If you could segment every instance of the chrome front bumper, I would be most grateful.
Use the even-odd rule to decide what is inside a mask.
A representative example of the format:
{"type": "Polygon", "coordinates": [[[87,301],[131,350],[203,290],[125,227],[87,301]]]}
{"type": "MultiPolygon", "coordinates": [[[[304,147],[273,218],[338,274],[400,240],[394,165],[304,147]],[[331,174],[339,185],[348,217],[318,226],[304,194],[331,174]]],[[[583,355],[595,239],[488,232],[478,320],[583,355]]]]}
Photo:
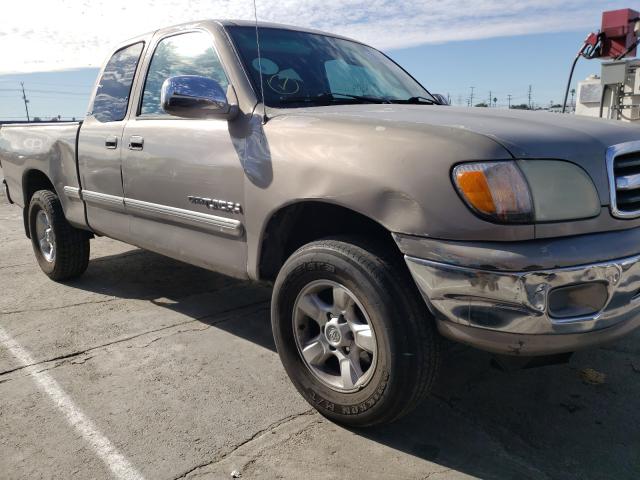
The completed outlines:
{"type": "Polygon", "coordinates": [[[640,326],[640,255],[626,258],[581,266],[521,272],[493,271],[466,267],[406,256],[406,262],[429,307],[437,318],[439,329],[445,336],[497,353],[537,355],[566,352],[610,341],[640,326]],[[550,307],[550,298],[558,299],[559,288],[595,284],[603,293],[601,304],[588,314],[558,318],[550,307]]]}

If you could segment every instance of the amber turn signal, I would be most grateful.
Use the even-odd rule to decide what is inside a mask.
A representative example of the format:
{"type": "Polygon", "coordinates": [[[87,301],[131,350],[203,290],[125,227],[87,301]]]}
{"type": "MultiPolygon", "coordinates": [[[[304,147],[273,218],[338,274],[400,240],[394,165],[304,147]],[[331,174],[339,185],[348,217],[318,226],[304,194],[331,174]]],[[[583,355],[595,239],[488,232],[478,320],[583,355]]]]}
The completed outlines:
{"type": "Polygon", "coordinates": [[[503,223],[527,223],[533,221],[533,205],[528,185],[521,171],[513,162],[507,161],[503,162],[488,162],[460,164],[453,169],[453,178],[458,191],[465,202],[474,212],[491,220],[503,223]]]}

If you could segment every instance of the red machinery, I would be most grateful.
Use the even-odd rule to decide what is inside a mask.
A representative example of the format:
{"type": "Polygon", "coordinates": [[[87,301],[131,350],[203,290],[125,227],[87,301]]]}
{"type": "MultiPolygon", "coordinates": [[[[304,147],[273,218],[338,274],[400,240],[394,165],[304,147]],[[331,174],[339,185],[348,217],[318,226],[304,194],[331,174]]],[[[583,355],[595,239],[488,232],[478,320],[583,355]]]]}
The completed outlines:
{"type": "Polygon", "coordinates": [[[604,12],[602,18],[602,26],[599,34],[601,43],[601,48],[598,57],[602,58],[619,59],[628,56],[635,56],[638,39],[638,32],[636,28],[636,24],[640,19],[640,15],[637,11],[630,9],[617,10],[604,12]]]}
{"type": "Polygon", "coordinates": [[[565,94],[563,113],[565,112],[571,82],[577,61],[582,57],[588,59],[598,58],[619,60],[623,58],[636,55],[636,49],[640,39],[640,13],[632,9],[621,9],[603,12],[601,30],[596,33],[592,33],[588,35],[573,62],[565,94]]]}

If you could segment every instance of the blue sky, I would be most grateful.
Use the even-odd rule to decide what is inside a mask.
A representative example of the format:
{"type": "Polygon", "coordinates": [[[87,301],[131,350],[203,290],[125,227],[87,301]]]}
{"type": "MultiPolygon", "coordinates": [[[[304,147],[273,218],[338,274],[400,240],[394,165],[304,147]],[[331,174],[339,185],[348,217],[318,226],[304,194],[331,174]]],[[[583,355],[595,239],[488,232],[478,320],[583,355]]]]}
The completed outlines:
{"type": "Polygon", "coordinates": [[[29,110],[32,117],[37,116],[49,119],[54,116],[60,115],[67,118],[75,117],[82,118],[86,112],[92,87],[98,72],[95,68],[48,72],[26,73],[0,76],[0,120],[16,119],[25,120],[25,111],[20,82],[25,82],[25,91],[29,100],[29,110]]]}
{"type": "MultiPolygon", "coordinates": [[[[429,89],[437,93],[451,94],[452,103],[457,104],[460,95],[465,105],[471,86],[475,86],[475,99],[488,101],[490,90],[498,102],[498,106],[507,105],[507,95],[511,94],[513,103],[527,103],[528,87],[532,86],[533,100],[537,105],[546,106],[552,101],[561,103],[569,73],[570,65],[585,36],[583,32],[566,32],[496,38],[472,41],[453,42],[439,45],[428,45],[399,50],[390,52],[392,57],[406,68],[429,89]]],[[[583,59],[578,63],[574,77],[574,84],[593,73],[599,74],[601,62],[597,60],[588,61],[583,59]]]]}
{"type": "MultiPolygon", "coordinates": [[[[602,10],[629,7],[627,0],[519,0],[328,0],[257,0],[259,17],[263,20],[307,26],[343,34],[361,40],[387,52],[432,91],[451,95],[454,104],[461,98],[465,104],[472,85],[479,100],[488,99],[490,89],[500,105],[507,103],[507,94],[512,94],[515,103],[525,103],[529,84],[533,87],[534,102],[547,106],[551,100],[560,103],[570,64],[586,33],[598,29],[602,10]]],[[[251,19],[253,15],[252,0],[184,0],[184,8],[177,11],[173,0],[31,0],[12,4],[12,9],[4,9],[0,26],[0,42],[4,45],[17,45],[21,48],[5,48],[0,59],[0,119],[25,117],[19,82],[24,80],[32,116],[83,116],[98,67],[113,44],[137,34],[174,23],[209,17],[251,19]]],[[[599,61],[581,61],[576,72],[576,81],[600,70],[599,61]]]]}

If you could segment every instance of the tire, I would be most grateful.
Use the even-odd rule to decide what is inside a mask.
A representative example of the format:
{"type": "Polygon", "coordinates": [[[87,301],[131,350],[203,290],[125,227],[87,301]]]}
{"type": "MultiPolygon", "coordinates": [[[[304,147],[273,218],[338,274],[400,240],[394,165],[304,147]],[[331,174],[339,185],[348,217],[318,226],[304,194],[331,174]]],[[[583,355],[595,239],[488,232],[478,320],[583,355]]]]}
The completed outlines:
{"type": "Polygon", "coordinates": [[[271,312],[273,333],[280,358],[292,382],[305,399],[323,415],[336,422],[351,426],[373,426],[392,422],[414,409],[429,392],[437,375],[440,363],[440,338],[430,314],[399,255],[388,256],[384,249],[356,237],[327,239],[307,244],[298,250],[286,261],[274,284],[271,312]],[[346,304],[345,315],[337,314],[346,304]],[[322,325],[326,313],[328,322],[322,325]],[[375,348],[372,354],[367,349],[375,348]]]}
{"type": "Polygon", "coordinates": [[[51,279],[57,281],[68,280],[82,275],[88,267],[90,248],[90,237],[88,232],[77,229],[70,225],[66,219],[59,199],[57,195],[47,190],[40,190],[33,195],[29,205],[28,220],[30,235],[35,256],[42,271],[51,279]]]}

